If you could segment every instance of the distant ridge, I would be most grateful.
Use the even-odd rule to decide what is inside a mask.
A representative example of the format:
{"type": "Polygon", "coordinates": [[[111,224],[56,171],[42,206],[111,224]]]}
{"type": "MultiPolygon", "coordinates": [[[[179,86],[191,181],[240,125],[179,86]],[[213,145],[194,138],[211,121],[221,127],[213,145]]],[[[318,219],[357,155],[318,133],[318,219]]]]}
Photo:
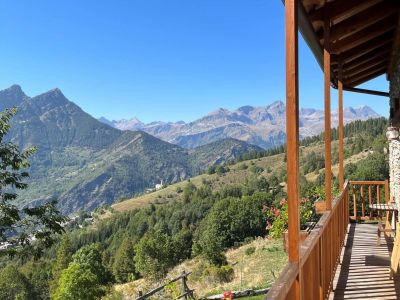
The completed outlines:
{"type": "Polygon", "coordinates": [[[34,97],[28,97],[17,84],[0,92],[0,111],[13,106],[18,107],[18,113],[12,121],[11,130],[7,138],[21,147],[22,149],[33,145],[39,149],[31,159],[29,188],[19,192],[17,200],[19,205],[33,205],[55,199],[59,200],[59,207],[65,214],[83,210],[91,210],[103,204],[111,204],[116,200],[134,195],[154,186],[162,181],[167,184],[179,181],[190,177],[212,165],[231,160],[244,153],[251,151],[262,151],[259,147],[234,139],[225,140],[190,151],[181,147],[161,140],[143,131],[122,131],[92,117],[64,96],[60,89],[54,89],[34,97]]]}
{"type": "MultiPolygon", "coordinates": [[[[281,101],[276,101],[269,105],[260,107],[243,106],[233,111],[222,108],[216,110],[199,119],[189,123],[181,122],[154,122],[145,124],[136,118],[129,120],[110,121],[104,118],[99,118],[100,121],[122,130],[141,130],[153,135],[165,141],[187,148],[193,148],[216,141],[227,138],[233,138],[253,144],[263,148],[270,148],[284,144],[286,139],[285,128],[286,109],[285,104],[281,101]]],[[[311,108],[302,108],[300,112],[300,134],[301,138],[312,136],[321,133],[324,129],[324,111],[311,108]]],[[[375,111],[368,106],[365,105],[357,107],[348,107],[344,109],[344,122],[347,123],[357,120],[363,120],[380,117],[375,111]]],[[[336,127],[338,122],[338,115],[336,110],[332,112],[332,127],[336,127]]]]}

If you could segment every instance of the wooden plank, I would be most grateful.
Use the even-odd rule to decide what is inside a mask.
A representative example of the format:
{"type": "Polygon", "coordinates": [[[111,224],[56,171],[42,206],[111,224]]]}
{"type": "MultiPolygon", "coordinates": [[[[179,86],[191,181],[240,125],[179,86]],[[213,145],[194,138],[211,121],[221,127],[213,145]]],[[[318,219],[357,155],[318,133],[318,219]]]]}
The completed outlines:
{"type": "Polygon", "coordinates": [[[356,219],[357,217],[357,204],[356,193],[356,189],[354,185],[353,187],[353,218],[356,219]]]}
{"type": "Polygon", "coordinates": [[[364,89],[352,87],[344,86],[343,89],[344,90],[352,92],[361,93],[366,94],[379,96],[386,97],[390,97],[390,94],[387,92],[378,91],[374,90],[364,89]]]}
{"type": "Polygon", "coordinates": [[[344,76],[344,80],[347,80],[357,78],[362,78],[372,73],[376,70],[385,67],[387,68],[388,64],[388,60],[387,59],[383,59],[374,63],[369,63],[364,66],[365,67],[360,67],[356,69],[346,73],[344,76]]]}
{"type": "Polygon", "coordinates": [[[369,199],[368,197],[369,203],[369,213],[371,219],[373,216],[373,212],[371,208],[372,203],[373,205],[372,200],[372,185],[369,185],[368,188],[368,195],[369,199]]]}
{"type": "Polygon", "coordinates": [[[338,150],[339,156],[339,170],[338,174],[339,178],[339,190],[342,191],[344,183],[344,145],[343,138],[344,140],[343,117],[343,85],[341,80],[341,76],[338,78],[340,78],[338,82],[338,112],[339,110],[338,119],[339,117],[338,132],[339,146],[338,150]]]}
{"type": "Polygon", "coordinates": [[[381,50],[380,49],[384,47],[387,48],[389,43],[390,45],[393,39],[393,34],[389,32],[379,37],[373,39],[354,48],[348,51],[344,52],[341,56],[343,63],[346,64],[360,57],[368,55],[372,55],[376,54],[373,52],[377,49],[381,50]]]}
{"type": "Polygon", "coordinates": [[[369,8],[365,10],[361,13],[356,14],[351,18],[339,23],[331,28],[330,40],[333,41],[347,37],[358,32],[367,27],[380,21],[389,16],[396,14],[397,12],[398,5],[391,1],[384,1],[374,6],[369,8]]]}
{"type": "MultiPolygon", "coordinates": [[[[286,139],[287,149],[287,172],[288,176],[287,181],[288,217],[289,253],[289,262],[298,264],[300,259],[299,254],[300,227],[299,210],[300,187],[299,186],[299,109],[298,86],[298,29],[297,25],[298,13],[298,0],[285,0],[285,12],[286,52],[286,127],[287,135],[286,139]]],[[[294,299],[300,299],[300,286],[299,277],[297,276],[294,284],[293,293],[294,299]]]]}
{"type": "Polygon", "coordinates": [[[374,38],[393,30],[397,26],[396,19],[392,18],[387,18],[364,29],[359,31],[358,32],[343,39],[337,41],[331,44],[331,53],[339,54],[339,53],[347,51],[368,41],[374,38]]]}
{"type": "Polygon", "coordinates": [[[324,96],[325,128],[324,126],[325,132],[325,187],[326,209],[331,211],[332,207],[332,200],[331,196],[332,192],[331,185],[331,109],[330,94],[331,70],[329,46],[330,34],[329,22],[325,19],[324,26],[324,37],[325,41],[324,50],[324,96]]]}
{"type": "Polygon", "coordinates": [[[329,298],[335,300],[343,299],[399,299],[400,293],[394,280],[390,280],[388,270],[390,263],[390,254],[388,248],[390,248],[390,240],[383,239],[380,246],[376,245],[376,240],[377,224],[352,224],[347,239],[347,244],[344,250],[341,264],[337,269],[333,285],[333,291],[329,298]],[[385,298],[385,295],[390,295],[390,297],[385,298]]]}
{"type": "Polygon", "coordinates": [[[364,185],[361,185],[360,188],[360,193],[361,209],[361,213],[362,211],[361,216],[364,217],[365,217],[365,207],[364,190],[364,185]]]}
{"type": "Polygon", "coordinates": [[[383,1],[384,0],[354,0],[350,1],[346,0],[337,0],[335,1],[326,3],[324,7],[310,13],[309,18],[311,22],[323,20],[323,14],[328,12],[329,18],[333,24],[335,24],[351,17],[374,5],[383,1]]]}
{"type": "Polygon", "coordinates": [[[399,266],[400,254],[400,223],[397,223],[396,230],[396,235],[393,250],[391,259],[390,272],[390,279],[393,279],[394,275],[397,274],[399,266]]]}
{"type": "Polygon", "coordinates": [[[166,286],[183,278],[185,278],[191,274],[193,272],[187,272],[189,273],[184,272],[184,273],[177,277],[171,280],[167,283],[160,286],[152,290],[144,295],[138,297],[136,300],[142,300],[146,299],[160,291],[164,289],[165,287],[166,286]]]}
{"type": "Polygon", "coordinates": [[[356,86],[360,84],[370,80],[381,75],[386,73],[387,67],[385,66],[367,75],[358,77],[357,79],[353,79],[353,78],[349,81],[347,82],[346,80],[346,84],[347,84],[350,86],[356,86]]]}
{"type": "Polygon", "coordinates": [[[369,69],[370,67],[379,65],[380,64],[383,62],[387,62],[388,52],[384,55],[382,55],[373,60],[369,60],[357,66],[357,68],[346,69],[346,70],[344,73],[345,76],[354,76],[354,75],[369,69]]]}
{"type": "MultiPolygon", "coordinates": [[[[383,57],[388,57],[391,50],[386,47],[382,47],[377,49],[376,50],[371,56],[371,54],[362,56],[355,60],[350,63],[344,64],[342,68],[345,71],[349,71],[354,69],[361,65],[362,65],[368,62],[378,60],[382,58],[383,57]]],[[[336,67],[334,67],[334,72],[337,73],[339,72],[339,65],[338,63],[336,67]]]]}

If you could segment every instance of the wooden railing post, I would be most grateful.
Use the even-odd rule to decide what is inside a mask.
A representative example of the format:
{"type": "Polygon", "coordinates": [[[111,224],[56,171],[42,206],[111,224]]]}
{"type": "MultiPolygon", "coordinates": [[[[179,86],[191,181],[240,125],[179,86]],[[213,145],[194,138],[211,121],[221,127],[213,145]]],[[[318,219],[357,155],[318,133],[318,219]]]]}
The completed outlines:
{"type": "Polygon", "coordinates": [[[342,191],[344,187],[344,142],[343,115],[343,95],[342,72],[342,63],[340,58],[339,61],[339,70],[338,93],[338,128],[338,132],[339,146],[338,150],[339,168],[338,174],[339,178],[339,190],[342,191]]]}
{"type": "MultiPolygon", "coordinates": [[[[298,84],[298,0],[286,0],[285,3],[286,60],[286,136],[287,172],[288,176],[287,183],[288,213],[289,256],[289,263],[299,264],[299,241],[300,229],[299,206],[299,112],[298,84]]],[[[291,299],[300,299],[300,272],[296,279],[294,288],[290,291],[291,299]]]]}
{"type": "Polygon", "coordinates": [[[330,90],[330,71],[331,73],[330,64],[329,39],[329,31],[330,24],[326,18],[324,21],[324,85],[324,100],[325,122],[325,184],[326,210],[332,210],[331,171],[331,113],[330,90]]]}

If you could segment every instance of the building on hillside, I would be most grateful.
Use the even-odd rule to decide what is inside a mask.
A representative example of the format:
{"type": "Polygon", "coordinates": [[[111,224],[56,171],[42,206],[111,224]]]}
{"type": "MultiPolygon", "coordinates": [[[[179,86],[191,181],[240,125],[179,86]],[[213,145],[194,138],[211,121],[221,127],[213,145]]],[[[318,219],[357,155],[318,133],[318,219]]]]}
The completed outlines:
{"type": "Polygon", "coordinates": [[[155,185],[155,190],[159,190],[163,188],[164,186],[163,181],[162,179],[160,183],[155,185]]]}

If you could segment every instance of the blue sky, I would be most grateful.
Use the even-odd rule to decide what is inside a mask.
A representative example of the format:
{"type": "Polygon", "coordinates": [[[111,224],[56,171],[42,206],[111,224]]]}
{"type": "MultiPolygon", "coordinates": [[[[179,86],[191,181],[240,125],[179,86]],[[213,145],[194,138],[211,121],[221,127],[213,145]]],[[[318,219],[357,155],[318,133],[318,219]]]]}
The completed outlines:
{"type": "MultiPolygon", "coordinates": [[[[284,9],[280,0],[146,0],[60,1],[2,0],[0,4],[0,90],[15,83],[20,84],[26,93],[32,96],[56,87],[60,88],[68,98],[96,117],[104,116],[110,119],[130,118],[135,116],[146,122],[157,120],[170,121],[193,120],[219,107],[234,109],[243,105],[266,105],[276,100],[285,100],[284,49],[284,9]]],[[[300,103],[302,107],[323,108],[323,81],[322,72],[304,42],[300,39],[300,103]]],[[[345,93],[345,106],[367,104],[384,116],[388,116],[388,99],[360,94],[345,93]]],[[[369,83],[364,87],[387,91],[389,86],[383,76],[369,83]]],[[[336,108],[337,96],[336,91],[332,91],[332,108],[336,108]]]]}

